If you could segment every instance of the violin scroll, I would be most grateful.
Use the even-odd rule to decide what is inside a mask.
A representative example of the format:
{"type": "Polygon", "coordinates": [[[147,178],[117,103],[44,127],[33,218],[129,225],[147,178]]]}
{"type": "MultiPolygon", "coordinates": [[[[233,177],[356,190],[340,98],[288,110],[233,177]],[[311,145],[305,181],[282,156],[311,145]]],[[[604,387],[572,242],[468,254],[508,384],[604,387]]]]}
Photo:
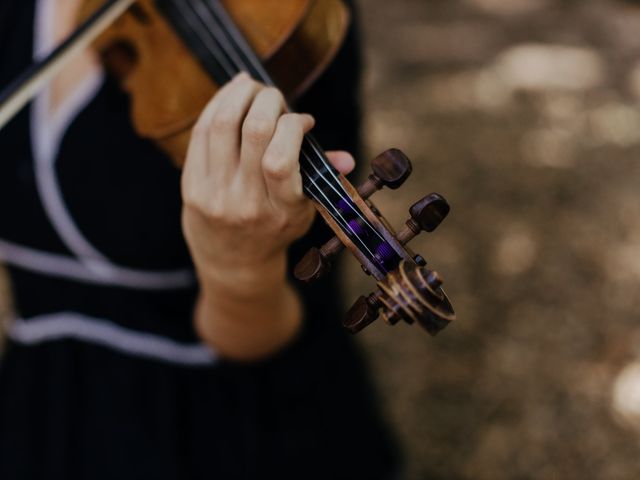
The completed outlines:
{"type": "MultiPolygon", "coordinates": [[[[398,149],[390,149],[375,158],[371,164],[372,172],[367,179],[357,190],[351,190],[355,201],[362,205],[365,213],[400,256],[401,260],[395,267],[384,273],[372,273],[378,283],[378,290],[367,296],[361,296],[349,310],[343,324],[351,333],[357,333],[381,316],[388,324],[393,325],[402,320],[410,324],[417,323],[434,336],[455,318],[455,312],[442,287],[443,280],[438,273],[427,268],[423,257],[412,252],[406,245],[422,231],[432,233],[449,214],[450,207],[445,198],[434,192],[422,198],[409,209],[410,217],[399,232],[395,232],[370,199],[373,194],[384,187],[397,190],[412,173],[411,161],[398,149]]],[[[353,250],[353,244],[343,241],[344,236],[338,235],[319,248],[312,248],[297,265],[294,272],[296,278],[305,283],[310,283],[320,278],[330,270],[333,259],[346,247],[353,250]]],[[[369,264],[362,263],[363,270],[370,275],[369,264]]]]}
{"type": "Polygon", "coordinates": [[[403,261],[397,270],[388,274],[387,278],[378,283],[378,290],[367,296],[360,296],[348,312],[343,322],[343,326],[352,333],[357,333],[373,322],[381,315],[386,323],[393,325],[402,320],[409,324],[417,323],[432,335],[436,334],[455,319],[455,314],[452,306],[442,287],[442,279],[437,272],[403,261]]]}

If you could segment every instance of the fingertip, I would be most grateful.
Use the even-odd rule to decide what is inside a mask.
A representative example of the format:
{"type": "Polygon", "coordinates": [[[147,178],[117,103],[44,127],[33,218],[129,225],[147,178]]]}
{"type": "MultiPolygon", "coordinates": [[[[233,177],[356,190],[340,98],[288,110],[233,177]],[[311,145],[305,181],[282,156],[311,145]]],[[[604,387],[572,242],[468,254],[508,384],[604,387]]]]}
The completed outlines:
{"type": "Polygon", "coordinates": [[[250,77],[248,73],[243,71],[242,71],[234,76],[232,80],[234,82],[245,80],[249,79],[250,77]]]}
{"type": "Polygon", "coordinates": [[[302,119],[304,123],[304,128],[305,132],[307,132],[312,129],[315,125],[316,121],[315,119],[312,115],[304,113],[305,114],[300,114],[302,119]]]}

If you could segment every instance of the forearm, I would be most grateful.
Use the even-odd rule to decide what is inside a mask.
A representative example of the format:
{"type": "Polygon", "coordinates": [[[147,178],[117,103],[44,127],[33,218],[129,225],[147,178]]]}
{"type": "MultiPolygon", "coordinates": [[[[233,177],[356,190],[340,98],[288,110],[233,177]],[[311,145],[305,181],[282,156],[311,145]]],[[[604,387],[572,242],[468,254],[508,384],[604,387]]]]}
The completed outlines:
{"type": "Polygon", "coordinates": [[[273,354],[282,348],[295,337],[302,323],[302,312],[301,301],[286,277],[286,260],[283,256],[270,260],[268,264],[249,269],[199,271],[200,293],[195,311],[194,320],[196,329],[201,338],[215,349],[221,356],[238,361],[255,361],[273,354]]]}

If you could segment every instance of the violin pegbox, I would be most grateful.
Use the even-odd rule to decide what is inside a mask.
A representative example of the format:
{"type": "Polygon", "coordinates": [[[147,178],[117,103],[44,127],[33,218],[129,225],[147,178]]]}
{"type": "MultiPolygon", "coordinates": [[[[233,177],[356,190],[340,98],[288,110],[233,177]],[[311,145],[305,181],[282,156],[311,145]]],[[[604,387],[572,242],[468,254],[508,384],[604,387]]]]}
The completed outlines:
{"type": "Polygon", "coordinates": [[[434,232],[450,211],[449,205],[442,195],[432,193],[422,198],[409,209],[410,217],[399,232],[395,232],[370,199],[373,194],[384,187],[397,190],[412,173],[411,161],[399,150],[390,148],[371,162],[372,172],[367,179],[356,191],[346,180],[342,179],[343,185],[371,222],[385,238],[401,260],[393,269],[383,272],[372,262],[328,221],[338,234],[319,248],[312,248],[297,265],[294,272],[296,278],[305,283],[310,283],[320,278],[330,270],[333,258],[347,246],[361,263],[363,270],[377,280],[378,289],[369,295],[359,297],[347,314],[342,324],[352,333],[357,333],[381,316],[388,324],[393,325],[402,320],[410,324],[417,323],[434,336],[456,318],[454,310],[442,287],[442,278],[438,273],[427,268],[423,257],[414,253],[407,245],[414,238],[423,231],[434,232]]]}

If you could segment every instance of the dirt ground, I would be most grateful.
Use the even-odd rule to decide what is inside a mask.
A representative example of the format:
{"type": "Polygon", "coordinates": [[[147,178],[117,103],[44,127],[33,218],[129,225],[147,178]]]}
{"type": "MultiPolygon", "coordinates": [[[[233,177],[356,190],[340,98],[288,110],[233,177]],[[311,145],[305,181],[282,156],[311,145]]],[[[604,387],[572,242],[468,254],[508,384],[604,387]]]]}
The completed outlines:
{"type": "MultiPolygon", "coordinates": [[[[637,298],[640,288],[640,3],[597,0],[360,0],[367,58],[365,104],[369,155],[397,145],[414,160],[415,173],[399,193],[377,195],[377,204],[388,216],[402,222],[410,205],[422,195],[437,190],[449,199],[453,212],[436,233],[420,238],[413,243],[443,275],[460,320],[434,339],[409,326],[374,325],[361,335],[380,386],[384,407],[408,455],[408,479],[607,479],[640,479],[640,309],[637,298]]],[[[349,288],[354,298],[372,286],[352,262],[348,262],[349,288]]]]}

